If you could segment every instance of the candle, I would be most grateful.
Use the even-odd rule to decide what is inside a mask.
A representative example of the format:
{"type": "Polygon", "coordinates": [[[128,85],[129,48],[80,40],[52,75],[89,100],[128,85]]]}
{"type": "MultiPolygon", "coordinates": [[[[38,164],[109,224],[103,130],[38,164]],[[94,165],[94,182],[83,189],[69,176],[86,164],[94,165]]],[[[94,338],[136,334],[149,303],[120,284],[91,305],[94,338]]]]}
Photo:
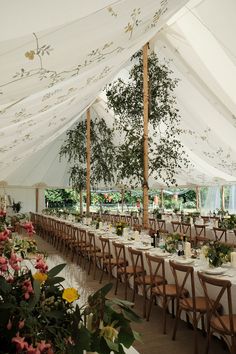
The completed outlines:
{"type": "Polygon", "coordinates": [[[231,265],[232,267],[236,267],[236,252],[231,252],[231,265]]]}
{"type": "Polygon", "coordinates": [[[128,239],[128,228],[123,228],[123,237],[126,239],[128,239]]]}
{"type": "Polygon", "coordinates": [[[134,233],[135,242],[136,241],[140,241],[140,236],[138,231],[136,230],[134,233]]]}
{"type": "Polygon", "coordinates": [[[187,257],[191,257],[191,243],[189,242],[185,242],[185,249],[184,250],[186,258],[187,257]]]}

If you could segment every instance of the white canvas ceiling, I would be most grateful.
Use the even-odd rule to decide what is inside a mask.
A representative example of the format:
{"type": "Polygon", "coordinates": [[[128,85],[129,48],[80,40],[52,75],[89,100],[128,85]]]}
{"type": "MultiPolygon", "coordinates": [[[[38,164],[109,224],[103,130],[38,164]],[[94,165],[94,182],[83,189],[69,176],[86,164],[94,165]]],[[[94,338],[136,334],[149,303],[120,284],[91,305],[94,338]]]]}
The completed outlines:
{"type": "MultiPolygon", "coordinates": [[[[175,76],[181,79],[176,93],[182,118],[181,125],[184,130],[182,140],[192,163],[189,170],[178,171],[177,182],[182,185],[199,184],[228,184],[236,181],[236,92],[235,88],[236,76],[235,58],[236,44],[234,40],[236,4],[234,0],[227,0],[223,5],[221,0],[184,1],[168,0],[78,1],[41,1],[39,5],[27,0],[22,0],[21,5],[11,2],[0,0],[1,11],[0,16],[1,27],[0,36],[0,161],[0,179],[11,185],[31,186],[39,183],[59,187],[68,186],[67,161],[59,162],[58,155],[59,148],[65,137],[65,131],[78,121],[85,110],[92,104],[94,112],[105,114],[103,101],[95,101],[106,84],[111,81],[120,70],[125,68],[131,55],[148,41],[161,59],[172,59],[171,65],[175,76]]],[[[151,186],[158,185],[153,180],[151,186]]]]}

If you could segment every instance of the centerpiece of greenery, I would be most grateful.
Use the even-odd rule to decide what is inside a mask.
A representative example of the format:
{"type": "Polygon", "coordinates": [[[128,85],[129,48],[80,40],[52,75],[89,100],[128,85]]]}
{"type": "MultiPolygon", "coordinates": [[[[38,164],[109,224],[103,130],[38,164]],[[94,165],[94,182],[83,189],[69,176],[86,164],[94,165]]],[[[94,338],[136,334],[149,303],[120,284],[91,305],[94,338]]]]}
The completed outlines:
{"type": "Polygon", "coordinates": [[[233,249],[230,245],[216,241],[212,241],[207,243],[207,244],[203,246],[203,252],[206,258],[208,258],[210,266],[214,267],[218,267],[222,265],[224,263],[230,262],[230,255],[233,249]]]}
{"type": "Polygon", "coordinates": [[[222,219],[218,221],[218,225],[220,228],[224,228],[229,230],[233,230],[236,226],[236,215],[228,215],[230,216],[226,218],[222,218],[222,219]]]}
{"type": "MultiPolygon", "coordinates": [[[[39,354],[84,354],[84,350],[103,354],[116,353],[125,354],[124,348],[129,348],[135,339],[139,338],[138,334],[131,329],[131,322],[141,320],[132,310],[128,302],[116,299],[107,299],[107,295],[113,285],[108,284],[90,296],[85,304],[80,307],[77,301],[79,297],[78,291],[74,288],[64,286],[64,278],[58,275],[66,265],[62,264],[49,270],[44,257],[39,254],[35,259],[34,270],[32,270],[33,259],[29,263],[21,257],[24,253],[19,244],[12,241],[9,231],[5,230],[1,234],[0,273],[0,354],[14,353],[39,354]],[[11,249],[12,244],[18,246],[11,249]]],[[[25,249],[23,241],[21,245],[25,249]]]]}
{"type": "Polygon", "coordinates": [[[115,226],[116,228],[116,233],[118,236],[122,236],[123,232],[123,230],[126,226],[127,228],[127,224],[123,222],[118,222],[118,224],[117,222],[115,226]]]}
{"type": "Polygon", "coordinates": [[[168,234],[165,238],[165,250],[170,253],[175,253],[178,247],[178,243],[181,239],[182,236],[181,235],[177,233],[172,233],[174,234],[168,234]]]}

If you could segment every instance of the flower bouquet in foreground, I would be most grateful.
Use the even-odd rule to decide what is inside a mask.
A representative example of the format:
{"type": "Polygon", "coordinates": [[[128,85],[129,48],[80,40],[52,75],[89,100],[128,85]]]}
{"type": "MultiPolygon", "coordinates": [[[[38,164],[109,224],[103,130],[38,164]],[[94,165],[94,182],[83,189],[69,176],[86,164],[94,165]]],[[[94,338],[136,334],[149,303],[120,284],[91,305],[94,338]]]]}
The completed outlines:
{"type": "Polygon", "coordinates": [[[108,284],[94,294],[89,296],[86,304],[80,307],[77,301],[79,294],[75,288],[65,288],[63,284],[64,278],[59,276],[60,271],[64,268],[65,264],[58,265],[49,271],[45,258],[41,255],[36,256],[34,265],[35,271],[32,271],[32,261],[23,260],[19,248],[17,253],[13,250],[9,252],[10,237],[8,233],[8,238],[0,243],[8,243],[8,247],[2,247],[3,252],[0,256],[0,354],[15,353],[40,354],[40,353],[51,354],[55,353],[60,354],[82,354],[86,351],[94,351],[101,354],[108,354],[112,352],[121,354],[125,353],[124,347],[128,348],[139,337],[137,333],[131,329],[131,322],[141,320],[132,310],[128,302],[116,299],[108,300],[107,295],[113,285],[108,284]],[[27,262],[31,264],[30,270],[27,266],[27,262]]]}

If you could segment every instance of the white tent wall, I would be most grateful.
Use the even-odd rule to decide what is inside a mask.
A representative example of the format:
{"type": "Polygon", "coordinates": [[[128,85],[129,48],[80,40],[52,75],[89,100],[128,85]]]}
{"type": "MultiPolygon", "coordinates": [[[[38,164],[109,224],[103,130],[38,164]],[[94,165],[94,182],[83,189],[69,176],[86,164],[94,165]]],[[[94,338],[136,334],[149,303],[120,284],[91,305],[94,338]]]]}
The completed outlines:
{"type": "MultiPolygon", "coordinates": [[[[20,212],[25,213],[27,213],[31,211],[36,211],[36,188],[32,188],[14,187],[15,186],[11,187],[0,188],[0,192],[1,196],[5,195],[10,197],[11,201],[16,203],[20,201],[21,203],[21,208],[20,212]]],[[[39,192],[38,197],[38,211],[41,212],[45,207],[44,189],[38,189],[39,192]]],[[[7,199],[7,206],[9,205],[9,201],[7,196],[6,201],[7,199]]]]}
{"type": "MultiPolygon", "coordinates": [[[[35,8],[29,0],[22,0],[20,9],[21,21],[15,21],[13,15],[9,17],[11,5],[1,0],[0,23],[6,27],[0,33],[0,158],[0,180],[8,184],[33,188],[35,184],[42,183],[49,187],[69,187],[68,162],[64,159],[59,163],[59,149],[65,137],[65,131],[78,121],[89,106],[100,115],[104,115],[109,122],[114,118],[105,111],[106,106],[102,100],[96,100],[107,82],[110,82],[122,69],[122,75],[126,72],[129,58],[148,41],[160,59],[171,59],[170,66],[173,71],[173,76],[180,79],[176,94],[181,116],[182,140],[191,163],[190,168],[177,171],[177,184],[186,186],[199,185],[225,185],[236,184],[236,43],[234,37],[236,26],[234,15],[236,11],[236,1],[230,0],[224,3],[220,0],[131,0],[118,1],[100,0],[92,5],[81,0],[73,1],[56,3],[56,14],[53,7],[54,0],[48,4],[43,0],[35,13],[35,8]]],[[[152,178],[150,187],[158,187],[161,183],[152,178]]]]}

